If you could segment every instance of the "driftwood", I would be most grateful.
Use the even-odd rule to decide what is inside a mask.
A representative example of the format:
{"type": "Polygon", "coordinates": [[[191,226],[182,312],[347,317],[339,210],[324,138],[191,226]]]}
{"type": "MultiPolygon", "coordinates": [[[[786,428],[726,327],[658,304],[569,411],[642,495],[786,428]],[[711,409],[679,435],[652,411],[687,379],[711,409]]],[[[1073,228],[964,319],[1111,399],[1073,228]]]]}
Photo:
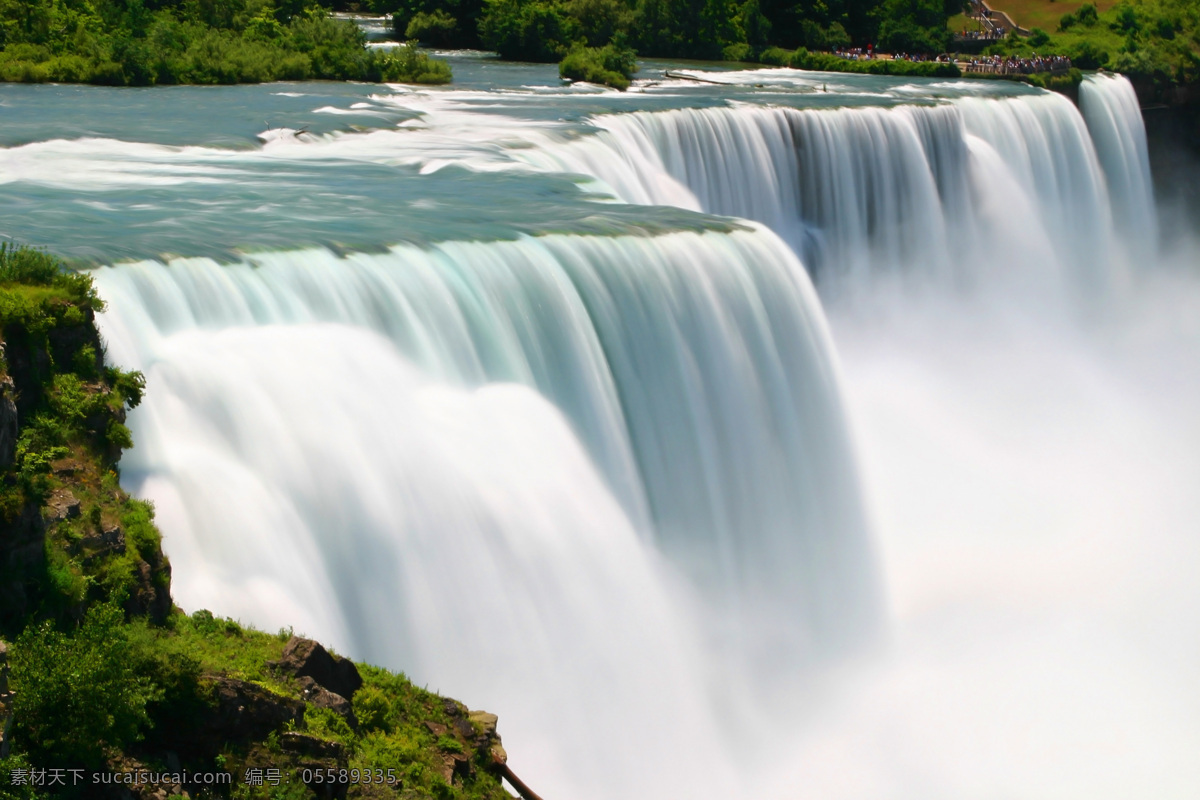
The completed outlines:
{"type": "Polygon", "coordinates": [[[523,800],[542,800],[542,798],[531,789],[519,778],[515,774],[507,764],[507,763],[495,758],[494,763],[497,772],[515,788],[523,800]]]}
{"type": "Polygon", "coordinates": [[[730,84],[705,78],[701,78],[667,70],[664,73],[665,77],[684,80],[688,80],[722,86],[729,86],[730,84]]]}

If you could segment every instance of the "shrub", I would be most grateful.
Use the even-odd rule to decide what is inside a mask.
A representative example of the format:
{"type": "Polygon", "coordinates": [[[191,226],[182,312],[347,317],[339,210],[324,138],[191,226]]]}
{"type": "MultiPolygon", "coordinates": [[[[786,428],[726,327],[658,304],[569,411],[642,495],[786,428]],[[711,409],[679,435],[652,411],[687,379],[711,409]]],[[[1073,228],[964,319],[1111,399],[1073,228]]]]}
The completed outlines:
{"type": "Polygon", "coordinates": [[[386,731],[390,729],[391,704],[386,694],[377,687],[369,686],[359,691],[354,700],[354,707],[359,724],[365,732],[380,731],[386,731]]]}
{"type": "Polygon", "coordinates": [[[637,72],[636,54],[629,48],[610,43],[602,48],[591,48],[577,45],[560,63],[559,70],[561,77],[577,81],[584,81],[606,85],[622,90],[628,88],[633,74],[637,72]]]}
{"type": "Polygon", "coordinates": [[[52,285],[62,272],[61,264],[57,259],[43,251],[21,246],[11,246],[7,243],[0,243],[0,284],[13,283],[32,285],[52,285]]]}
{"type": "Polygon", "coordinates": [[[422,43],[440,46],[449,46],[455,42],[457,30],[457,19],[439,8],[431,13],[421,12],[416,14],[407,25],[405,32],[407,38],[416,40],[422,43]]]}
{"type": "Polygon", "coordinates": [[[1066,52],[1074,67],[1091,70],[1098,69],[1107,65],[1109,61],[1109,53],[1090,41],[1085,40],[1066,52]]]}
{"type": "Polygon", "coordinates": [[[426,53],[410,44],[381,52],[377,59],[380,74],[383,80],[389,82],[424,84],[431,85],[449,83],[452,77],[450,68],[447,62],[429,57],[426,53]]]}
{"type": "Polygon", "coordinates": [[[36,760],[45,759],[45,763],[95,765],[101,761],[105,746],[122,747],[140,738],[149,721],[145,706],[159,695],[149,679],[139,674],[137,661],[127,635],[122,611],[113,605],[93,605],[78,630],[70,634],[55,630],[50,623],[30,627],[19,637],[12,650],[12,680],[14,688],[14,722],[20,743],[36,760]]]}
{"type": "Polygon", "coordinates": [[[1059,28],[1060,31],[1065,31],[1076,25],[1090,28],[1098,22],[1099,16],[1095,5],[1089,3],[1080,7],[1076,12],[1063,15],[1060,19],[1059,28]]]}

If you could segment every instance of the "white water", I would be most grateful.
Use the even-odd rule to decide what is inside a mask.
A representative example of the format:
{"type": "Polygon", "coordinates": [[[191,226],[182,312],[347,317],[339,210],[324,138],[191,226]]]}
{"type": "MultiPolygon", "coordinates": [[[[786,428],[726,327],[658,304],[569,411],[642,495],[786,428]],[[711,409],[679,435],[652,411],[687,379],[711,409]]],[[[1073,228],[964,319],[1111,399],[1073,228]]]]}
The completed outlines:
{"type": "MultiPolygon", "coordinates": [[[[514,157],[533,168],[590,174],[627,202],[667,204],[758,220],[774,230],[636,237],[558,236],[412,247],[339,259],[322,250],[258,255],[224,268],[201,258],[99,271],[110,355],[148,373],[148,400],[131,419],[138,445],[123,461],[124,481],[155,500],[176,570],[177,600],[271,626],[291,624],[497,713],[516,769],[547,797],[1188,798],[1200,780],[1190,755],[1200,741],[1195,581],[1199,427],[1189,410],[1200,395],[1195,275],[1153,272],[1128,257],[1154,243],[1128,234],[1127,208],[1154,222],[1140,121],[1123,82],[1099,78],[1085,87],[1085,117],[1057,95],[823,112],[746,107],[598,116],[601,134],[557,145],[536,129],[514,157]],[[787,242],[804,254],[837,301],[833,318],[846,366],[846,405],[819,304],[787,242]],[[1102,294],[1119,294],[1119,320],[1082,313],[1102,294]],[[850,655],[878,624],[886,608],[881,652],[850,655]],[[859,441],[869,489],[863,501],[845,416],[859,441]],[[879,556],[868,545],[865,517],[876,518],[879,556]]],[[[363,137],[373,159],[389,144],[379,135],[363,137]]]]}
{"type": "MultiPolygon", "coordinates": [[[[179,571],[174,585],[179,602],[318,633],[351,653],[432,677],[454,694],[503,705],[507,729],[531,755],[547,788],[571,793],[648,792],[646,759],[676,750],[692,772],[717,757],[716,720],[706,702],[712,684],[743,680],[746,660],[780,673],[861,638],[876,622],[875,584],[824,324],[803,268],[775,236],[762,232],[614,239],[563,237],[411,248],[341,260],[324,251],[261,256],[251,264],[221,267],[206,259],[133,265],[97,274],[101,291],[113,308],[104,325],[110,354],[120,363],[139,365],[155,388],[133,422],[139,445],[123,462],[124,480],[157,502],[173,558],[205,567],[179,571]],[[650,707],[658,721],[597,749],[593,731],[614,732],[650,707]],[[608,684],[622,687],[619,697],[579,690],[608,684]]],[[[663,773],[664,788],[684,785],[674,769],[663,773]]]]}
{"type": "Polygon", "coordinates": [[[1115,186],[1124,228],[1138,231],[1139,257],[1154,240],[1155,215],[1140,117],[1128,81],[1100,77],[1083,84],[1088,124],[1068,99],[1052,93],[1001,100],[966,97],[948,104],[829,110],[747,107],[610,115],[594,118],[603,134],[521,155],[534,166],[593,175],[624,201],[672,205],[761,221],[781,235],[803,258],[827,292],[871,283],[873,273],[918,274],[923,278],[977,282],[1020,271],[1022,279],[1053,283],[1063,278],[1095,290],[1107,289],[1125,259],[1112,235],[1113,213],[1107,186],[1115,186]],[[1103,146],[1103,165],[1095,146],[1103,146]]]}

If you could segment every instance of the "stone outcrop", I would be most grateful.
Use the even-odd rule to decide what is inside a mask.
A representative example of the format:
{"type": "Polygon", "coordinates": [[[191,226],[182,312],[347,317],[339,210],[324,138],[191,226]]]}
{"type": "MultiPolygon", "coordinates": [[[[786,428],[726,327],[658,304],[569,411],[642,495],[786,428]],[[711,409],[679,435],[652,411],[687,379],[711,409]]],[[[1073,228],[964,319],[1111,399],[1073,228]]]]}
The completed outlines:
{"type": "Polygon", "coordinates": [[[352,729],[358,730],[358,723],[349,700],[340,695],[330,691],[308,676],[302,676],[298,682],[300,686],[302,698],[315,707],[332,710],[344,719],[352,729]]]}
{"type": "Polygon", "coordinates": [[[345,757],[345,748],[342,744],[295,731],[289,731],[282,734],[280,738],[280,747],[285,751],[312,758],[323,759],[333,759],[341,762],[345,757]]]}
{"type": "Polygon", "coordinates": [[[278,695],[256,684],[226,676],[210,676],[215,707],[205,718],[201,728],[204,738],[221,742],[257,740],[283,728],[290,723],[298,725],[303,721],[305,706],[303,701],[278,695]]]}
{"type": "Polygon", "coordinates": [[[43,518],[46,524],[54,523],[78,518],[81,514],[81,503],[69,489],[61,488],[55,490],[47,500],[43,508],[43,518]]]}
{"type": "Polygon", "coordinates": [[[308,677],[325,689],[348,700],[352,700],[353,693],[361,687],[363,681],[354,664],[348,659],[332,655],[320,644],[310,639],[293,636],[286,645],[280,660],[272,665],[281,673],[299,678],[308,677]]]}

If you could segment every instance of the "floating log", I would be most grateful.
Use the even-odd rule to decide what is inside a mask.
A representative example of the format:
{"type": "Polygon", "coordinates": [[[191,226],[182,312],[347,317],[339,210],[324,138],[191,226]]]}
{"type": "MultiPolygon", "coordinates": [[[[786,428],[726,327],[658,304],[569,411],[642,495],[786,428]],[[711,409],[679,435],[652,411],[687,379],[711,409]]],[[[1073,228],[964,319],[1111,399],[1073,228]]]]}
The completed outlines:
{"type": "Polygon", "coordinates": [[[665,77],[684,80],[688,80],[722,86],[729,86],[730,84],[705,78],[701,78],[667,70],[664,73],[665,77]]]}

